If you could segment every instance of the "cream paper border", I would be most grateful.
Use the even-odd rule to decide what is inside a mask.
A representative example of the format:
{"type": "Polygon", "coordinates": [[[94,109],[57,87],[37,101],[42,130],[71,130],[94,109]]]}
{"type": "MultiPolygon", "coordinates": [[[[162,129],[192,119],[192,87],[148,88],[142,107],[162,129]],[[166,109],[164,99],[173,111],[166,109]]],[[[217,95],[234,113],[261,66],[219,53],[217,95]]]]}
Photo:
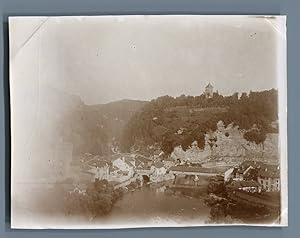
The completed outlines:
{"type": "MultiPolygon", "coordinates": [[[[279,107],[279,132],[281,180],[281,216],[279,224],[215,224],[183,223],[167,222],[161,221],[161,223],[145,224],[129,224],[125,223],[121,225],[79,224],[74,224],[70,225],[64,224],[53,224],[49,223],[46,225],[41,226],[37,225],[17,224],[14,221],[12,216],[11,221],[11,228],[22,229],[26,228],[33,229],[109,229],[135,228],[148,227],[177,227],[220,226],[243,226],[278,227],[284,227],[288,226],[288,179],[287,134],[287,55],[286,48],[287,50],[286,33],[286,16],[273,16],[237,15],[227,17],[255,17],[264,18],[277,32],[279,37],[277,43],[278,47],[277,62],[277,79],[279,95],[279,99],[278,103],[279,107]],[[276,25],[272,24],[268,19],[276,17],[276,25]]],[[[13,142],[11,146],[12,150],[11,167],[12,174],[11,181],[11,191],[13,195],[14,176],[13,175],[13,167],[14,147],[13,142]]],[[[88,16],[61,16],[59,17],[50,17],[56,19],[90,17],[88,16]]],[[[124,16],[90,16],[92,17],[140,17],[144,15],[124,16]]],[[[27,18],[26,17],[9,17],[9,22],[13,21],[16,18],[27,18]]],[[[11,110],[11,119],[14,120],[13,105],[12,103],[11,110]]],[[[43,18],[47,20],[49,17],[35,16],[36,17],[27,17],[29,18],[43,18]]],[[[219,17],[215,15],[200,16],[197,17],[219,17]]],[[[13,140],[14,125],[12,124],[11,128],[13,140]]],[[[161,17],[166,17],[166,15],[162,15],[161,17]]],[[[218,15],[223,17],[223,15],[218,15]]],[[[15,96],[11,94],[12,97],[15,96]]]]}

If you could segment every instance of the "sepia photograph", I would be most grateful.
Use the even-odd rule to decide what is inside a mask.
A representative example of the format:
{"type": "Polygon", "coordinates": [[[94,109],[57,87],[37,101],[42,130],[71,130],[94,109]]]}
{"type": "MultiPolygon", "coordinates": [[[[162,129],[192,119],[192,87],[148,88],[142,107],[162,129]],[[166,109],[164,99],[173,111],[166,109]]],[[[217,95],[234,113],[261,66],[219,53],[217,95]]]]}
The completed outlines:
{"type": "Polygon", "coordinates": [[[150,227],[224,226],[238,225],[261,226],[288,226],[287,116],[286,35],[286,16],[198,15],[116,15],[112,16],[59,16],[9,17],[9,74],[11,114],[11,227],[21,229],[104,229],[150,227]]]}

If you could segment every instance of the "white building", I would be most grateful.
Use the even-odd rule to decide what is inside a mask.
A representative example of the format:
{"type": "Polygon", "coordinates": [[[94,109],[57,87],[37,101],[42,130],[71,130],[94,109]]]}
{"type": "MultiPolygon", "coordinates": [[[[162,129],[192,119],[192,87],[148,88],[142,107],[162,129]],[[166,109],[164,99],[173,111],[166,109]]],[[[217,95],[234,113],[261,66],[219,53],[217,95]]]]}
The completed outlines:
{"type": "Polygon", "coordinates": [[[164,166],[164,164],[163,163],[159,161],[159,162],[154,163],[151,167],[152,174],[150,176],[150,181],[157,182],[164,181],[167,170],[164,166]]]}
{"type": "Polygon", "coordinates": [[[275,192],[280,191],[280,170],[278,166],[276,170],[273,170],[269,168],[265,168],[258,173],[258,181],[261,185],[264,191],[265,190],[267,192],[275,192]]]}
{"type": "Polygon", "coordinates": [[[125,158],[124,156],[113,161],[112,164],[115,167],[124,172],[128,172],[127,175],[127,177],[132,177],[134,174],[135,161],[130,161],[130,160],[125,158]]]}

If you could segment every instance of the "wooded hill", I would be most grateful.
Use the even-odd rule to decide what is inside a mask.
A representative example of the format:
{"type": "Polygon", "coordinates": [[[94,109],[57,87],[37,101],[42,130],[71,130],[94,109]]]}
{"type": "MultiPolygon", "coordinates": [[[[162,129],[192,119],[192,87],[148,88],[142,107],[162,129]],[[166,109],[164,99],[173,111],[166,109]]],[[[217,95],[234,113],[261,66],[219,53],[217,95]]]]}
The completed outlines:
{"type": "Polygon", "coordinates": [[[190,146],[192,142],[196,140],[200,148],[204,147],[205,140],[204,139],[205,133],[211,130],[215,132],[218,121],[222,120],[226,126],[231,123],[239,126],[239,128],[248,130],[243,137],[248,140],[258,144],[263,142],[266,137],[266,133],[272,133],[277,132],[277,129],[271,126],[271,123],[278,120],[278,93],[276,89],[267,90],[267,91],[244,93],[239,96],[237,92],[231,96],[223,96],[215,92],[212,98],[207,98],[203,95],[194,97],[182,95],[176,98],[168,96],[159,97],[144,105],[141,110],[134,114],[123,130],[121,138],[121,150],[128,151],[132,148],[143,150],[149,145],[158,144],[166,154],[170,154],[175,146],[180,145],[185,149],[190,146]]]}

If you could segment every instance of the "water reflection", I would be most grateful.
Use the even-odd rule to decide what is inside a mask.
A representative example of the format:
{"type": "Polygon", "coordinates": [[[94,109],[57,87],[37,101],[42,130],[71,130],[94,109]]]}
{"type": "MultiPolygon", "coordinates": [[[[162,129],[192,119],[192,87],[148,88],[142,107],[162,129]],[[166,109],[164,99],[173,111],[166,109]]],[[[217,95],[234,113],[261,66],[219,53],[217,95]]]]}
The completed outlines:
{"type": "Polygon", "coordinates": [[[197,224],[204,223],[209,219],[210,212],[210,208],[204,204],[204,196],[198,197],[198,198],[190,196],[185,191],[173,190],[175,189],[170,190],[165,186],[154,187],[148,186],[143,187],[131,192],[127,192],[121,200],[116,203],[110,214],[104,217],[97,217],[94,222],[109,223],[113,223],[117,224],[126,222],[131,223],[142,223],[145,225],[155,224],[160,222],[177,223],[175,224],[193,223],[197,224]]]}

